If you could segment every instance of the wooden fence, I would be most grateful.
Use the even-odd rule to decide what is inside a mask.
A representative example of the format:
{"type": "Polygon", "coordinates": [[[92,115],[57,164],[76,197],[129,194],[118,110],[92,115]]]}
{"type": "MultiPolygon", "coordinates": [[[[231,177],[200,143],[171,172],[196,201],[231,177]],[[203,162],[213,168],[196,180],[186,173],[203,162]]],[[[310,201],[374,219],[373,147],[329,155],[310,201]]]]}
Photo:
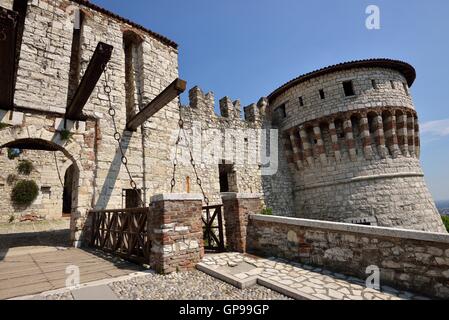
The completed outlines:
{"type": "Polygon", "coordinates": [[[147,226],[150,208],[136,208],[134,209],[102,210],[98,211],[89,211],[92,218],[91,241],[91,246],[99,249],[119,256],[127,260],[143,264],[149,264],[150,260],[151,240],[150,242],[147,226]]]}

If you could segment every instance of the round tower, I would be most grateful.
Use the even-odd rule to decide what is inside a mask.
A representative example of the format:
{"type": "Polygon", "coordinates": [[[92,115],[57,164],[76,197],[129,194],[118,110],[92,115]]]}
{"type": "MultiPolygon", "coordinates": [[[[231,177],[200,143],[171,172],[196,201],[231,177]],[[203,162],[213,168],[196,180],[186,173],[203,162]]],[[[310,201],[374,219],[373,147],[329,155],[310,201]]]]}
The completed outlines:
{"type": "Polygon", "coordinates": [[[284,141],[283,148],[295,179],[295,197],[297,217],[315,219],[437,232],[446,232],[431,195],[426,185],[420,162],[420,138],[418,118],[409,90],[417,76],[413,66],[403,62],[385,59],[372,59],[339,64],[309,73],[292,80],[276,90],[268,97],[273,118],[273,123],[279,127],[284,141]]]}

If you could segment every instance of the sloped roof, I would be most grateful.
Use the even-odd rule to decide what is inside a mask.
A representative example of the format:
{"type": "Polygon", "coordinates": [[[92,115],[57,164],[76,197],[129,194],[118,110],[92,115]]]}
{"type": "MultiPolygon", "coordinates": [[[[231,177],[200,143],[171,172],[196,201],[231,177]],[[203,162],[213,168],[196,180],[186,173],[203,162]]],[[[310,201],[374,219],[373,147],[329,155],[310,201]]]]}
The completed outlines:
{"type": "Polygon", "coordinates": [[[93,10],[97,11],[130,25],[146,33],[165,44],[172,47],[176,49],[178,48],[178,44],[175,42],[159,34],[136,23],[118,15],[106,9],[92,3],[88,0],[69,0],[89,8],[93,10]]]}

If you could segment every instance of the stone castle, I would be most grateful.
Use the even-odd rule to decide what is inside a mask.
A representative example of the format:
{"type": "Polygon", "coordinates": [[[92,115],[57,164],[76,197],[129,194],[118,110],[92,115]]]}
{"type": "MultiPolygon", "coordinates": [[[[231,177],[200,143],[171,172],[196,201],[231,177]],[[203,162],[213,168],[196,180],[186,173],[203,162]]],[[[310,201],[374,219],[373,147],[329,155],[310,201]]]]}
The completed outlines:
{"type": "Polygon", "coordinates": [[[409,92],[416,75],[413,67],[403,62],[384,59],[363,60],[340,64],[309,73],[292,80],[255,104],[242,108],[239,102],[226,97],[219,101],[220,115],[215,114],[214,95],[195,87],[189,91],[189,105],[180,107],[179,99],[174,99],[135,130],[127,130],[130,120],[178,78],[178,48],[175,42],[84,0],[0,0],[1,76],[0,123],[1,170],[0,177],[0,213],[2,220],[32,212],[52,219],[63,213],[63,207],[70,206],[72,238],[78,245],[89,209],[118,208],[140,206],[133,189],[134,183],[145,206],[152,195],[163,193],[197,193],[201,191],[188,156],[190,151],[187,138],[175,148],[180,114],[190,135],[201,131],[200,143],[192,143],[196,166],[201,185],[211,203],[219,203],[223,192],[261,193],[264,207],[272,209],[275,215],[438,232],[446,232],[426,184],[419,161],[420,147],[418,118],[409,92]],[[35,163],[34,177],[40,188],[39,198],[31,207],[17,208],[10,205],[8,177],[23,158],[35,163]],[[104,77],[100,77],[78,116],[69,116],[68,110],[77,101],[82,82],[100,42],[113,47],[104,77]],[[260,153],[277,146],[276,171],[271,174],[263,174],[265,164],[260,153]],[[7,159],[7,148],[24,150],[17,160],[7,159]],[[278,142],[273,144],[262,137],[266,132],[278,132],[278,142]],[[181,159],[175,170],[175,184],[172,189],[175,150],[181,159]],[[111,118],[110,101],[114,109],[115,121],[111,118]],[[70,132],[69,139],[63,139],[63,132],[70,132]],[[121,138],[121,150],[117,143],[117,133],[121,138]],[[125,167],[122,150],[127,158],[125,167]]]}

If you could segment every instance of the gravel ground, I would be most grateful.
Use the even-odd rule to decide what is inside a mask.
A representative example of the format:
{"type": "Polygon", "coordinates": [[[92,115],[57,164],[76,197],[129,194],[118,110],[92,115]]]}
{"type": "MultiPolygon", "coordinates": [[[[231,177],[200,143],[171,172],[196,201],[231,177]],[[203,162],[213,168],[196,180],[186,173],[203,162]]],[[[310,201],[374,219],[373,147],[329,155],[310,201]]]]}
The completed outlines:
{"type": "Polygon", "coordinates": [[[164,276],[155,274],[137,278],[127,281],[114,283],[109,286],[120,299],[131,300],[288,300],[289,298],[271,290],[260,286],[256,286],[247,289],[241,290],[198,271],[190,271],[188,272],[176,273],[164,276]]]}

